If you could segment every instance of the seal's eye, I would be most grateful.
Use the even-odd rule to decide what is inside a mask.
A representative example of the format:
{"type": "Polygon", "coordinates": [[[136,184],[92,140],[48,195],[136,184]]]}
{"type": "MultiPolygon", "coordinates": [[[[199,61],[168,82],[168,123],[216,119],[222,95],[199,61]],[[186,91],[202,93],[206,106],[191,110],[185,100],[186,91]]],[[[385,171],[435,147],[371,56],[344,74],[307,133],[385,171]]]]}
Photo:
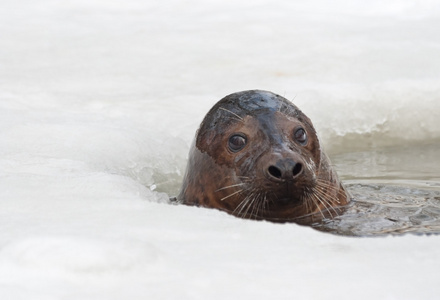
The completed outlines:
{"type": "Polygon", "coordinates": [[[233,152],[237,152],[244,148],[244,145],[245,147],[247,141],[245,136],[241,134],[233,134],[229,139],[228,145],[230,150],[233,152]]]}
{"type": "Polygon", "coordinates": [[[303,128],[299,128],[295,131],[294,136],[294,138],[299,144],[303,145],[303,146],[307,144],[307,136],[306,132],[303,128]]]}

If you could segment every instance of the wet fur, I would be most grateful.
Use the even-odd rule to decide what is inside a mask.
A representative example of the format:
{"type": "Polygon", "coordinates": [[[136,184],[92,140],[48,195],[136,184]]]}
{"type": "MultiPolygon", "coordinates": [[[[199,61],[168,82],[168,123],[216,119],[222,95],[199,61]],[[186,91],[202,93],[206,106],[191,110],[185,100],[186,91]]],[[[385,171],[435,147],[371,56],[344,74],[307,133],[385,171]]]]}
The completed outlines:
{"type": "Polygon", "coordinates": [[[338,215],[342,207],[349,202],[349,198],[336,173],[331,167],[329,159],[322,151],[314,128],[309,118],[290,102],[279,95],[264,91],[253,90],[232,94],[222,99],[210,110],[202,122],[190,151],[188,163],[181,190],[177,198],[180,203],[219,209],[239,217],[253,219],[263,219],[278,222],[294,222],[307,224],[323,218],[330,218],[338,215]],[[268,166],[284,159],[290,159],[301,162],[303,169],[301,175],[297,178],[283,182],[275,182],[268,180],[263,170],[268,166]],[[227,149],[228,137],[235,132],[244,132],[249,138],[249,142],[243,150],[233,153],[227,149]],[[292,140],[291,136],[294,129],[299,126],[306,130],[308,137],[307,145],[302,146],[292,140]]]}

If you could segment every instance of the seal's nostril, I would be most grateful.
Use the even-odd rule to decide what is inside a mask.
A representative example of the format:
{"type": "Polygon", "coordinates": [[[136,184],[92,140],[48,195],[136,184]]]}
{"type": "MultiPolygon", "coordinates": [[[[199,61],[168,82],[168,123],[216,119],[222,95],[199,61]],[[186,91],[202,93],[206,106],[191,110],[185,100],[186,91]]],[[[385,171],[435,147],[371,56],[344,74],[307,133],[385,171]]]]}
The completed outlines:
{"type": "Polygon", "coordinates": [[[270,165],[267,170],[269,175],[272,179],[281,180],[291,180],[297,177],[302,173],[303,167],[301,163],[295,163],[294,161],[290,160],[288,161],[283,162],[279,162],[278,161],[277,166],[274,165],[270,165]]]}
{"type": "Polygon", "coordinates": [[[292,172],[294,177],[295,177],[301,173],[302,169],[302,164],[300,163],[296,163],[296,165],[294,167],[292,172]]]}
{"type": "Polygon", "coordinates": [[[278,168],[274,166],[270,166],[268,169],[270,175],[276,178],[280,179],[282,177],[282,173],[278,168]]]}

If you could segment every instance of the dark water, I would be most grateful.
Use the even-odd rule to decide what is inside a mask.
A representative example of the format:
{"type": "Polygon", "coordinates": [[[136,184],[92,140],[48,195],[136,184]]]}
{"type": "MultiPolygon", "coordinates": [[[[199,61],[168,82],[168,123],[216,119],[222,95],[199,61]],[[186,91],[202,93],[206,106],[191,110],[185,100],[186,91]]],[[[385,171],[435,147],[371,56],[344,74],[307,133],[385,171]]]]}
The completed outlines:
{"type": "Polygon", "coordinates": [[[345,184],[353,197],[353,201],[342,215],[313,226],[317,229],[337,234],[355,236],[367,236],[410,233],[423,234],[440,234],[440,142],[424,145],[404,146],[360,152],[342,153],[333,155],[332,160],[345,184]]]}
{"type": "Polygon", "coordinates": [[[366,236],[390,234],[415,233],[423,234],[428,233],[440,234],[440,185],[436,184],[430,187],[424,188],[405,186],[400,186],[366,183],[360,184],[351,184],[347,186],[354,199],[347,209],[342,215],[331,220],[327,220],[320,224],[314,225],[317,229],[343,235],[358,236],[366,236]]]}

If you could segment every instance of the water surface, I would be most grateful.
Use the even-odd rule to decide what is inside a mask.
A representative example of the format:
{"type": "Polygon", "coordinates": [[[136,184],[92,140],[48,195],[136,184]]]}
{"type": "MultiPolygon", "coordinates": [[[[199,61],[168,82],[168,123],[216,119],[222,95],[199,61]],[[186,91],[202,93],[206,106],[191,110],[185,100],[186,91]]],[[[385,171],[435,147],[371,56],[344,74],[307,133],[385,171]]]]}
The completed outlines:
{"type": "Polygon", "coordinates": [[[416,142],[415,145],[405,145],[362,151],[335,154],[332,160],[351,195],[354,199],[342,215],[314,226],[315,228],[337,234],[357,236],[374,236],[378,235],[412,233],[423,234],[440,233],[440,143],[420,145],[416,142]]]}

